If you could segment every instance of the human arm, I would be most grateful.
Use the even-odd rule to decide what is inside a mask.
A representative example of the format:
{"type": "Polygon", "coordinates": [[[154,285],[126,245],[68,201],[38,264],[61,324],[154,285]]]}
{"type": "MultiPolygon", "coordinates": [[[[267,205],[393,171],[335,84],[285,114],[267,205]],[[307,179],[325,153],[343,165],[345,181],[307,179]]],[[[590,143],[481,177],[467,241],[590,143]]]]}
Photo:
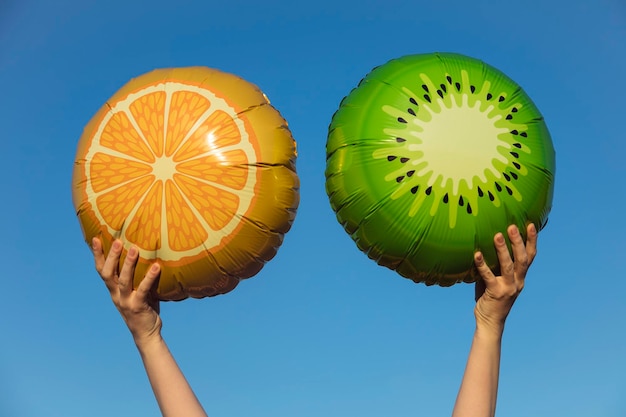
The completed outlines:
{"type": "Polygon", "coordinates": [[[481,251],[475,254],[474,261],[483,280],[476,282],[476,294],[477,300],[474,312],[476,320],[476,327],[466,367],[453,412],[452,417],[493,417],[495,414],[499,375],[502,336],[506,319],[513,305],[523,288],[526,274],[537,253],[537,232],[535,226],[531,224],[527,228],[527,240],[525,244],[516,226],[509,226],[507,233],[511,243],[513,258],[509,252],[504,237],[500,232],[494,236],[494,243],[500,264],[501,276],[496,276],[485,263],[481,251]]]}
{"type": "Polygon", "coordinates": [[[162,323],[159,313],[159,302],[154,293],[160,272],[160,265],[153,264],[135,291],[132,283],[136,264],[139,256],[136,248],[130,247],[120,272],[118,265],[122,250],[122,242],[115,241],[106,259],[100,239],[94,238],[92,245],[96,269],[102,278],[110,293],[113,302],[129,329],[140,354],[148,377],[163,417],[206,417],[206,414],[175,360],[161,335],[162,323]]]}

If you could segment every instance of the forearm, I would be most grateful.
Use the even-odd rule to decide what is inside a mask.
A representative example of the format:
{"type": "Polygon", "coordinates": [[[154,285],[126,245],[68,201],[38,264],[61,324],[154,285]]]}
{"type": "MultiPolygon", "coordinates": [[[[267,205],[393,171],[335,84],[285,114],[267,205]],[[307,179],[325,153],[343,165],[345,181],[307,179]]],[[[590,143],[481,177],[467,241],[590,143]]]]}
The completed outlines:
{"type": "Polygon", "coordinates": [[[206,414],[163,339],[159,337],[146,343],[138,343],[137,345],[140,353],[151,385],[157,401],[164,417],[206,417],[206,414]]]}
{"type": "Polygon", "coordinates": [[[466,367],[459,392],[452,415],[454,417],[493,417],[495,414],[498,385],[501,349],[502,330],[485,329],[479,326],[475,331],[466,367]]]}

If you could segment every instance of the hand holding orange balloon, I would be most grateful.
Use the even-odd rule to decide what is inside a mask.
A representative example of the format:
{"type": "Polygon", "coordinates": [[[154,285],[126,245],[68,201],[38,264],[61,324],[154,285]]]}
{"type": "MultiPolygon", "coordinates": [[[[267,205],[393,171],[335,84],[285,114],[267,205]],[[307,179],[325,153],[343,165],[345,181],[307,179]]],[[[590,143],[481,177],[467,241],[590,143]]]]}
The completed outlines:
{"type": "Polygon", "coordinates": [[[73,200],[87,243],[99,236],[107,253],[116,237],[125,242],[120,263],[133,244],[140,250],[134,285],[138,285],[151,263],[158,261],[162,268],[158,289],[159,299],[173,300],[222,294],[232,290],[240,280],[255,275],[275,254],[294,219],[299,200],[299,182],[295,169],[295,143],[285,121],[257,87],[233,75],[203,67],[155,70],[132,80],[122,88],[99,110],[86,127],[78,145],[73,178],[73,200]]]}

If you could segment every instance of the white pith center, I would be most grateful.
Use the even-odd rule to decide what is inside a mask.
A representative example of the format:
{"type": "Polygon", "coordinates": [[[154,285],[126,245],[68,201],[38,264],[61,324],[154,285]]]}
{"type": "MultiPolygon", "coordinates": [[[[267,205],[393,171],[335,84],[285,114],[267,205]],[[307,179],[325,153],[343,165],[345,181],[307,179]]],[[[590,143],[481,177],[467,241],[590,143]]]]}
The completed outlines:
{"type": "Polygon", "coordinates": [[[463,94],[463,102],[460,106],[453,100],[452,107],[445,107],[443,101],[439,102],[441,111],[437,113],[431,112],[431,120],[424,122],[415,118],[415,122],[424,130],[418,134],[423,143],[410,145],[410,150],[423,152],[423,158],[419,161],[427,161],[427,166],[420,171],[422,175],[432,171],[430,185],[437,183],[445,184],[450,178],[453,183],[453,192],[457,193],[459,183],[464,180],[470,185],[475,176],[486,182],[485,172],[491,170],[496,173],[493,160],[498,159],[506,163],[506,158],[498,151],[498,147],[504,146],[509,147],[507,143],[499,139],[499,135],[509,131],[505,128],[499,128],[494,125],[501,118],[500,114],[489,118],[489,112],[494,109],[492,105],[488,107],[482,112],[480,108],[481,102],[477,101],[472,108],[467,102],[467,96],[463,94]]]}
{"type": "Polygon", "coordinates": [[[159,180],[164,182],[169,179],[172,179],[176,170],[176,164],[171,157],[163,156],[158,158],[153,165],[153,171],[152,171],[155,176],[157,181],[159,180]]]}

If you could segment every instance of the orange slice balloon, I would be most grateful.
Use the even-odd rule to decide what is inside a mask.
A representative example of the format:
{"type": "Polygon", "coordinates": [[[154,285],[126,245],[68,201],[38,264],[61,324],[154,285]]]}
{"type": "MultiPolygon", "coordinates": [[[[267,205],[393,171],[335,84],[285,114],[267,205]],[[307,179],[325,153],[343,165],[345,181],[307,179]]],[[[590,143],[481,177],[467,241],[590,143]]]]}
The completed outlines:
{"type": "Polygon", "coordinates": [[[241,279],[252,277],[275,255],[294,219],[299,200],[299,180],[295,170],[296,146],[286,122],[257,87],[234,75],[203,67],[156,70],[131,80],[108,100],[87,125],[79,141],[73,175],[73,201],[86,241],[99,236],[107,253],[117,237],[125,243],[120,265],[132,244],[139,249],[140,256],[133,284],[138,285],[151,263],[158,261],[162,270],[157,292],[160,300],[179,300],[189,297],[198,298],[226,293],[234,288],[241,279]]]}

